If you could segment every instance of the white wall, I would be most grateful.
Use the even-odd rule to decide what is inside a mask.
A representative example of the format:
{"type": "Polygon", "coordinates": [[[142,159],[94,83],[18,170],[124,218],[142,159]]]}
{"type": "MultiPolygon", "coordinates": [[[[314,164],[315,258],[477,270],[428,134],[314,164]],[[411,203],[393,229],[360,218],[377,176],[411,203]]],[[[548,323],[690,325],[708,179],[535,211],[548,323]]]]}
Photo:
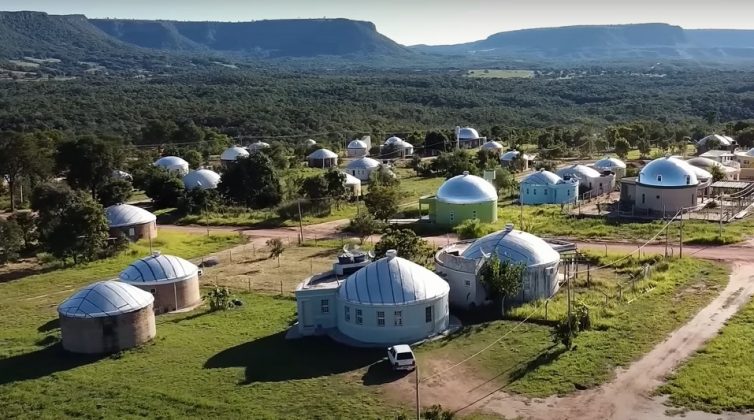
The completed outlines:
{"type": "Polygon", "coordinates": [[[323,329],[336,327],[337,316],[336,318],[337,305],[336,300],[337,288],[332,288],[328,289],[314,289],[300,290],[296,292],[298,319],[298,326],[299,332],[303,335],[315,335],[323,329]],[[322,300],[328,300],[328,312],[322,312],[322,300]]]}

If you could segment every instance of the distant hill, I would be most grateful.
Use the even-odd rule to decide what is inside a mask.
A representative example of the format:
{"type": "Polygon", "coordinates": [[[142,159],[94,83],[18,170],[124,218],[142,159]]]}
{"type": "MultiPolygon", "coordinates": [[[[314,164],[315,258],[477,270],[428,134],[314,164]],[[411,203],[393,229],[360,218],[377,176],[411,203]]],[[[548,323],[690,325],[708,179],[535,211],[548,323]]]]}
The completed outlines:
{"type": "Polygon", "coordinates": [[[710,30],[686,30],[681,27],[658,23],[648,24],[577,26],[531,29],[503,32],[491,35],[486,39],[463,44],[434,46],[419,45],[410,47],[416,51],[434,54],[487,56],[494,57],[588,59],[661,58],[692,59],[707,59],[754,58],[754,31],[710,30]]]}
{"type": "Polygon", "coordinates": [[[172,50],[181,50],[229,52],[271,57],[310,57],[326,55],[378,55],[411,54],[406,48],[377,32],[375,25],[370,22],[357,21],[345,19],[318,19],[268,20],[249,22],[195,22],[91,19],[90,22],[109,35],[122,41],[142,47],[172,50]]]}

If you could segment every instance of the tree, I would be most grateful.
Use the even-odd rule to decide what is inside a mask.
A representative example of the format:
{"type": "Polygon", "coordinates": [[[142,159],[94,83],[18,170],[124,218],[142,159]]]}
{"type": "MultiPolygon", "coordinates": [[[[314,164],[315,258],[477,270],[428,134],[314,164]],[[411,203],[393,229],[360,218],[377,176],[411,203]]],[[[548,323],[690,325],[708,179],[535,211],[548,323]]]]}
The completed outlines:
{"type": "Polygon", "coordinates": [[[165,208],[176,207],[184,192],[184,186],[183,182],[176,174],[169,172],[162,168],[151,167],[146,174],[140,175],[138,182],[143,184],[143,188],[145,193],[153,202],[157,208],[165,208]]]}
{"type": "Polygon", "coordinates": [[[280,257],[283,253],[285,249],[284,245],[281,239],[277,238],[271,238],[266,241],[267,248],[270,248],[270,254],[269,258],[277,258],[278,266],[280,268],[280,257]]]}
{"type": "Polygon", "coordinates": [[[279,204],[282,198],[282,191],[278,176],[269,157],[262,153],[252,153],[249,157],[240,159],[223,173],[218,188],[221,195],[234,202],[256,209],[269,207],[279,204]]]}
{"type": "Polygon", "coordinates": [[[227,287],[220,287],[216,286],[210,290],[204,298],[209,301],[210,311],[226,310],[233,307],[232,295],[230,291],[227,287]]]}
{"type": "Polygon", "coordinates": [[[130,199],[133,193],[133,187],[130,181],[122,179],[116,179],[110,178],[98,187],[97,198],[101,205],[105,207],[126,202],[130,199]]]}
{"type": "Polygon", "coordinates": [[[349,222],[348,230],[358,236],[361,244],[363,244],[366,238],[367,238],[373,234],[378,232],[381,227],[381,223],[374,218],[369,212],[361,212],[352,219],[349,222]]]}
{"type": "Polygon", "coordinates": [[[625,160],[627,157],[631,147],[629,143],[626,139],[622,138],[616,138],[614,148],[615,152],[620,158],[625,160]]]}
{"type": "Polygon", "coordinates": [[[103,208],[89,196],[79,191],[72,193],[70,197],[62,202],[60,207],[47,209],[39,215],[38,224],[40,235],[40,240],[45,250],[54,256],[64,261],[69,258],[73,259],[74,264],[84,261],[89,261],[98,257],[107,245],[108,233],[108,227],[103,208]]]}
{"type": "Polygon", "coordinates": [[[725,178],[725,174],[722,169],[720,165],[716,164],[710,167],[710,171],[709,171],[712,176],[713,183],[714,182],[720,181],[725,178]]]}
{"type": "Polygon", "coordinates": [[[645,138],[642,138],[637,141],[636,145],[642,157],[648,157],[651,151],[651,145],[649,141],[645,138]]]}
{"type": "Polygon", "coordinates": [[[493,169],[499,165],[499,154],[494,151],[485,149],[478,149],[476,157],[478,162],[478,167],[484,169],[493,169]]]}
{"type": "Polygon", "coordinates": [[[368,194],[365,194],[364,201],[368,211],[378,220],[386,221],[398,212],[398,206],[402,196],[400,188],[394,185],[370,185],[368,194]]]}
{"type": "Polygon", "coordinates": [[[8,221],[15,223],[21,230],[23,242],[23,246],[26,250],[30,250],[36,242],[38,238],[38,233],[36,225],[36,217],[33,212],[27,211],[20,211],[12,214],[8,217],[8,221]]]}
{"type": "Polygon", "coordinates": [[[195,149],[190,149],[184,153],[183,152],[183,157],[189,165],[190,168],[196,169],[202,166],[204,159],[201,153],[195,149]]]}
{"type": "Polygon", "coordinates": [[[177,125],[172,121],[163,121],[154,119],[156,120],[148,120],[146,124],[141,130],[141,144],[159,144],[169,142],[173,137],[173,135],[178,129],[177,125]]]}
{"type": "Polygon", "coordinates": [[[326,186],[326,196],[331,200],[337,204],[345,200],[349,197],[350,191],[345,184],[347,178],[345,173],[332,169],[327,171],[324,175],[326,186]]]}
{"type": "Polygon", "coordinates": [[[497,168],[495,171],[495,175],[494,184],[498,191],[504,191],[506,195],[517,188],[518,184],[517,180],[515,178],[511,172],[504,168],[497,168]]]}
{"type": "Polygon", "coordinates": [[[434,253],[434,249],[429,242],[417,235],[414,231],[407,229],[388,228],[382,236],[379,242],[375,246],[374,250],[376,257],[380,258],[384,257],[387,251],[393,249],[397,251],[398,256],[412,261],[418,264],[426,266],[431,262],[434,253]]]}
{"type": "Polygon", "coordinates": [[[300,185],[300,194],[312,200],[317,200],[324,199],[327,195],[327,187],[328,189],[327,181],[323,175],[320,174],[305,178],[300,185]]]}
{"type": "Polygon", "coordinates": [[[400,184],[400,180],[390,168],[384,165],[380,165],[377,169],[373,170],[370,175],[370,185],[394,186],[398,186],[400,184]]]}
{"type": "Polygon", "coordinates": [[[209,189],[193,188],[184,191],[177,205],[177,210],[182,214],[200,214],[203,212],[215,211],[221,206],[221,198],[215,189],[209,189]]]}
{"type": "Polygon", "coordinates": [[[495,253],[486,260],[479,273],[479,278],[493,298],[500,300],[501,304],[502,314],[506,313],[505,298],[509,296],[515,296],[519,291],[522,285],[522,281],[525,268],[524,264],[514,264],[507,260],[501,261],[495,253]]]}
{"type": "Polygon", "coordinates": [[[38,143],[32,137],[16,133],[0,133],[0,172],[5,178],[9,185],[11,212],[16,210],[16,197],[17,183],[21,177],[36,174],[46,174],[49,170],[51,166],[47,154],[40,150],[38,143]]]}
{"type": "Polygon", "coordinates": [[[177,126],[177,130],[172,133],[172,140],[176,143],[189,143],[193,144],[201,142],[204,138],[204,131],[195,124],[193,120],[187,119],[179,122],[177,126]]]}
{"type": "Polygon", "coordinates": [[[467,172],[474,174],[479,170],[472,155],[463,150],[459,150],[451,153],[443,153],[435,159],[432,165],[434,171],[448,178],[467,172]]]}
{"type": "Polygon", "coordinates": [[[92,197],[96,199],[98,190],[110,179],[112,172],[120,167],[123,161],[123,154],[121,146],[116,141],[105,141],[92,136],[86,136],[73,141],[64,142],[58,146],[58,151],[56,158],[58,169],[67,171],[66,180],[73,188],[86,190],[90,192],[92,197]]]}
{"type": "Polygon", "coordinates": [[[0,219],[0,265],[17,259],[24,244],[22,228],[13,220],[4,220],[0,219]]]}
{"type": "Polygon", "coordinates": [[[436,131],[428,131],[424,139],[425,150],[444,152],[450,149],[450,142],[448,138],[444,133],[436,131]]]}

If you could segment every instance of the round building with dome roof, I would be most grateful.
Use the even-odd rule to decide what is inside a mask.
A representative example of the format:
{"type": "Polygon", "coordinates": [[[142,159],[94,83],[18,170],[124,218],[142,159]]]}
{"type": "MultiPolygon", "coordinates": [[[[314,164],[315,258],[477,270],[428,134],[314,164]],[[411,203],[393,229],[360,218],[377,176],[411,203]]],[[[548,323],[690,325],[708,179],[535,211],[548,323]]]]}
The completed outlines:
{"type": "Polygon", "coordinates": [[[478,219],[484,223],[494,223],[497,219],[497,212],[498,196],[496,188],[489,182],[480,177],[464,172],[464,173],[446,180],[440,187],[434,196],[422,197],[419,202],[420,215],[425,205],[428,210],[428,218],[431,222],[445,226],[455,226],[468,219],[478,219]]]}
{"type": "Polygon", "coordinates": [[[153,255],[139,259],[128,266],[119,275],[120,281],[150,293],[154,298],[154,312],[158,314],[194,307],[201,302],[201,297],[199,283],[199,278],[201,271],[196,265],[180,257],[161,254],[157,251],[153,255]]]}
{"type": "Polygon", "coordinates": [[[561,204],[574,202],[577,199],[579,186],[579,179],[570,177],[564,179],[552,172],[543,169],[528,175],[521,180],[519,197],[520,203],[525,205],[548,204],[561,204]]]}
{"type": "Polygon", "coordinates": [[[621,192],[620,201],[622,210],[650,214],[654,212],[663,214],[676,212],[682,209],[690,209],[697,206],[700,195],[708,185],[705,179],[700,181],[698,174],[707,176],[685,161],[673,156],[667,156],[652,161],[645,165],[636,178],[625,178],[621,180],[621,192]]]}

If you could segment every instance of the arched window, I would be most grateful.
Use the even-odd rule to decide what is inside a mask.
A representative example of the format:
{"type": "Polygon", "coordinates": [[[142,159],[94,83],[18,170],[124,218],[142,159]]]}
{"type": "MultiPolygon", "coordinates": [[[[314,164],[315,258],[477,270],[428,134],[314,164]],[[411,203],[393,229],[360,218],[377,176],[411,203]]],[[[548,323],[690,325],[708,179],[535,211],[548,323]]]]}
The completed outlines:
{"type": "Polygon", "coordinates": [[[662,175],[657,175],[657,180],[658,182],[662,182],[662,175]]]}

